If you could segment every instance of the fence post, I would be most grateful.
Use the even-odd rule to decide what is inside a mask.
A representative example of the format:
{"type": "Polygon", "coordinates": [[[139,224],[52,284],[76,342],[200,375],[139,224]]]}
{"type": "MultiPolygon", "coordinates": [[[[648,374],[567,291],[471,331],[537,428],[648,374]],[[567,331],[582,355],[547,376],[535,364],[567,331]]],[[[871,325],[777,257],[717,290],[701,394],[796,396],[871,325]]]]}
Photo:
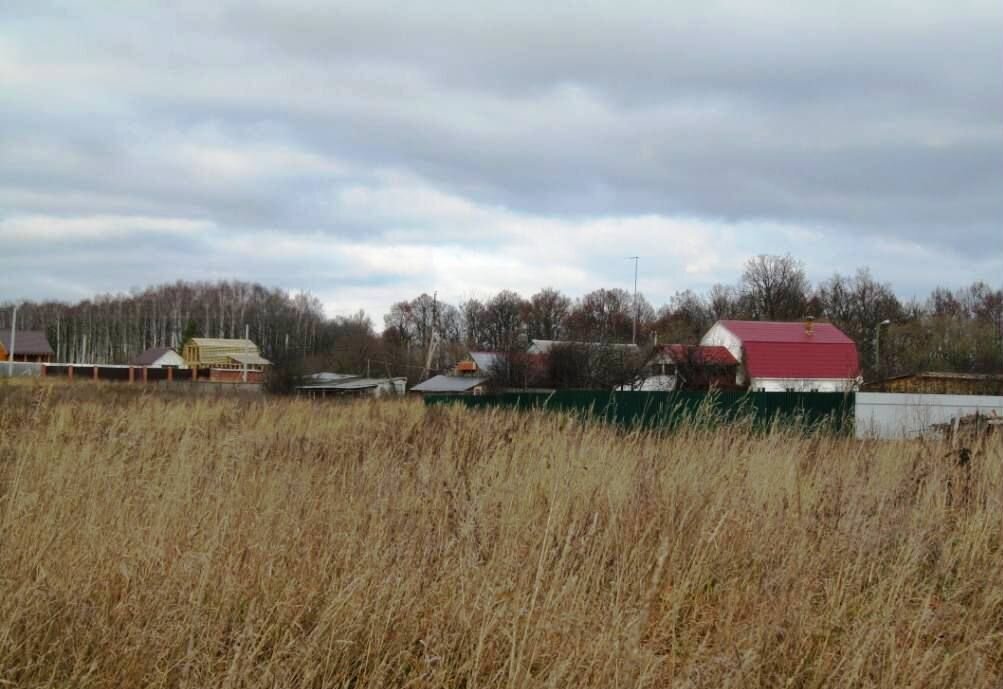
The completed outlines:
{"type": "Polygon", "coordinates": [[[99,379],[99,369],[97,365],[94,365],[92,371],[92,377],[95,382],[99,379]]]}

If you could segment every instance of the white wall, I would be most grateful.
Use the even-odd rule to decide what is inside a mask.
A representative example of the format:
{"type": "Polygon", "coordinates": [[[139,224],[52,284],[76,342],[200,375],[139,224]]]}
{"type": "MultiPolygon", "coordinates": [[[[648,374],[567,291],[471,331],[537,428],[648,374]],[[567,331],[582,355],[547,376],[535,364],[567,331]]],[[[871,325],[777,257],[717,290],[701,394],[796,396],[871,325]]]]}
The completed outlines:
{"type": "Polygon", "coordinates": [[[165,353],[154,362],[150,367],[156,367],[173,366],[181,368],[187,368],[186,362],[178,353],[171,351],[165,353]]]}
{"type": "Polygon", "coordinates": [[[745,384],[746,376],[743,354],[742,341],[719,322],[714,324],[702,338],[700,344],[704,346],[724,346],[740,364],[736,376],[736,383],[741,386],[745,384]]]}
{"type": "Polygon", "coordinates": [[[788,379],[766,378],[751,378],[749,387],[750,391],[783,392],[790,390],[798,392],[848,392],[855,389],[857,382],[853,379],[788,379]]]}
{"type": "Polygon", "coordinates": [[[659,374],[646,377],[641,382],[641,386],[634,388],[628,388],[626,389],[637,390],[647,392],[661,391],[668,392],[675,390],[677,383],[677,375],[661,375],[659,374]]]}
{"type": "Polygon", "coordinates": [[[955,418],[978,413],[989,415],[993,412],[1003,417],[1003,397],[989,396],[880,393],[857,393],[855,415],[856,434],[858,438],[900,439],[917,437],[928,432],[932,424],[949,423],[955,418]]]}

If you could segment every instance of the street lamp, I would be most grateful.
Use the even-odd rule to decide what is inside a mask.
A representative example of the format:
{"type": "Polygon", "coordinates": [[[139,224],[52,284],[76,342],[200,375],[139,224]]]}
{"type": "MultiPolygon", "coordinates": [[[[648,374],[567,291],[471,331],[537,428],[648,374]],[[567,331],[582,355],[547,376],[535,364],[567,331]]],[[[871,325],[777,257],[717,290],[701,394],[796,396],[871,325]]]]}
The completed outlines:
{"type": "Polygon", "coordinates": [[[875,327],[874,348],[874,356],[875,372],[880,378],[880,333],[882,327],[886,327],[891,325],[891,320],[886,319],[881,322],[875,327]]]}

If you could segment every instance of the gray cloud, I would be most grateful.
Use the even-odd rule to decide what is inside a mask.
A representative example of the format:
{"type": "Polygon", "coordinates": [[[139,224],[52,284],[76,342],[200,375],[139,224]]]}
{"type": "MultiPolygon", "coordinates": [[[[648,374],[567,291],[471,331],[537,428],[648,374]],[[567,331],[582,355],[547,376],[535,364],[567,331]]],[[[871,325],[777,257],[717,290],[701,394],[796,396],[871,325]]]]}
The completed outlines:
{"type": "MultiPolygon", "coordinates": [[[[493,8],[440,0],[434,3],[149,3],[127,15],[117,5],[5,3],[6,29],[0,37],[0,224],[75,220],[94,224],[86,263],[59,258],[79,250],[69,238],[27,241],[0,251],[0,286],[34,285],[24,274],[58,265],[59,280],[33,278],[47,297],[177,277],[239,276],[321,292],[334,310],[350,310],[349,298],[378,311],[391,293],[451,284],[456,292],[549,285],[558,274],[570,292],[622,278],[619,244],[576,245],[577,240],[631,227],[629,253],[649,254],[649,290],[657,301],[673,289],[734,280],[744,253],[792,251],[805,258],[816,277],[870,263],[909,291],[978,278],[999,282],[1003,209],[1003,82],[997,77],[1003,10],[996,2],[854,3],[796,8],[783,3],[590,3],[560,8],[510,2],[493,8]],[[144,266],[144,251],[115,264],[122,223],[136,217],[212,224],[212,241],[193,239],[144,266]],[[664,248],[665,236],[701,235],[706,259],[664,248]],[[226,247],[274,241],[288,237],[285,252],[230,253],[226,247]],[[463,282],[445,274],[457,254],[479,267],[463,282]],[[551,233],[546,265],[533,265],[534,232],[551,233]],[[899,267],[904,260],[924,267],[918,277],[899,267]],[[401,263],[424,260],[423,272],[401,263]]],[[[128,241],[160,252],[161,234],[138,222],[128,241]]]]}

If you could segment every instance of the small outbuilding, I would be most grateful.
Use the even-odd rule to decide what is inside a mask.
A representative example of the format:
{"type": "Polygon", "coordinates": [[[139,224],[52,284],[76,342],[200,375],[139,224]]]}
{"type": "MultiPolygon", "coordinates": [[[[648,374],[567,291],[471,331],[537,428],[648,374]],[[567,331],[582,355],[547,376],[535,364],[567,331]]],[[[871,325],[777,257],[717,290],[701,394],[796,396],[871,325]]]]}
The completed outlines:
{"type": "Polygon", "coordinates": [[[173,349],[169,347],[154,347],[148,349],[131,361],[129,365],[136,366],[140,366],[152,368],[187,368],[185,360],[173,349]]]}
{"type": "Polygon", "coordinates": [[[411,392],[423,395],[429,394],[444,395],[481,395],[486,393],[490,377],[475,375],[437,375],[412,387],[411,392]]]}
{"type": "Polygon", "coordinates": [[[918,372],[910,374],[897,376],[865,384],[862,389],[867,392],[960,395],[980,395],[999,396],[1003,395],[1003,374],[988,374],[941,372],[918,372]]]}
{"type": "Polygon", "coordinates": [[[321,373],[308,377],[308,382],[296,387],[297,394],[313,398],[340,397],[367,397],[404,396],[406,389],[406,378],[402,377],[384,378],[372,378],[360,375],[328,373],[321,373]]]}

